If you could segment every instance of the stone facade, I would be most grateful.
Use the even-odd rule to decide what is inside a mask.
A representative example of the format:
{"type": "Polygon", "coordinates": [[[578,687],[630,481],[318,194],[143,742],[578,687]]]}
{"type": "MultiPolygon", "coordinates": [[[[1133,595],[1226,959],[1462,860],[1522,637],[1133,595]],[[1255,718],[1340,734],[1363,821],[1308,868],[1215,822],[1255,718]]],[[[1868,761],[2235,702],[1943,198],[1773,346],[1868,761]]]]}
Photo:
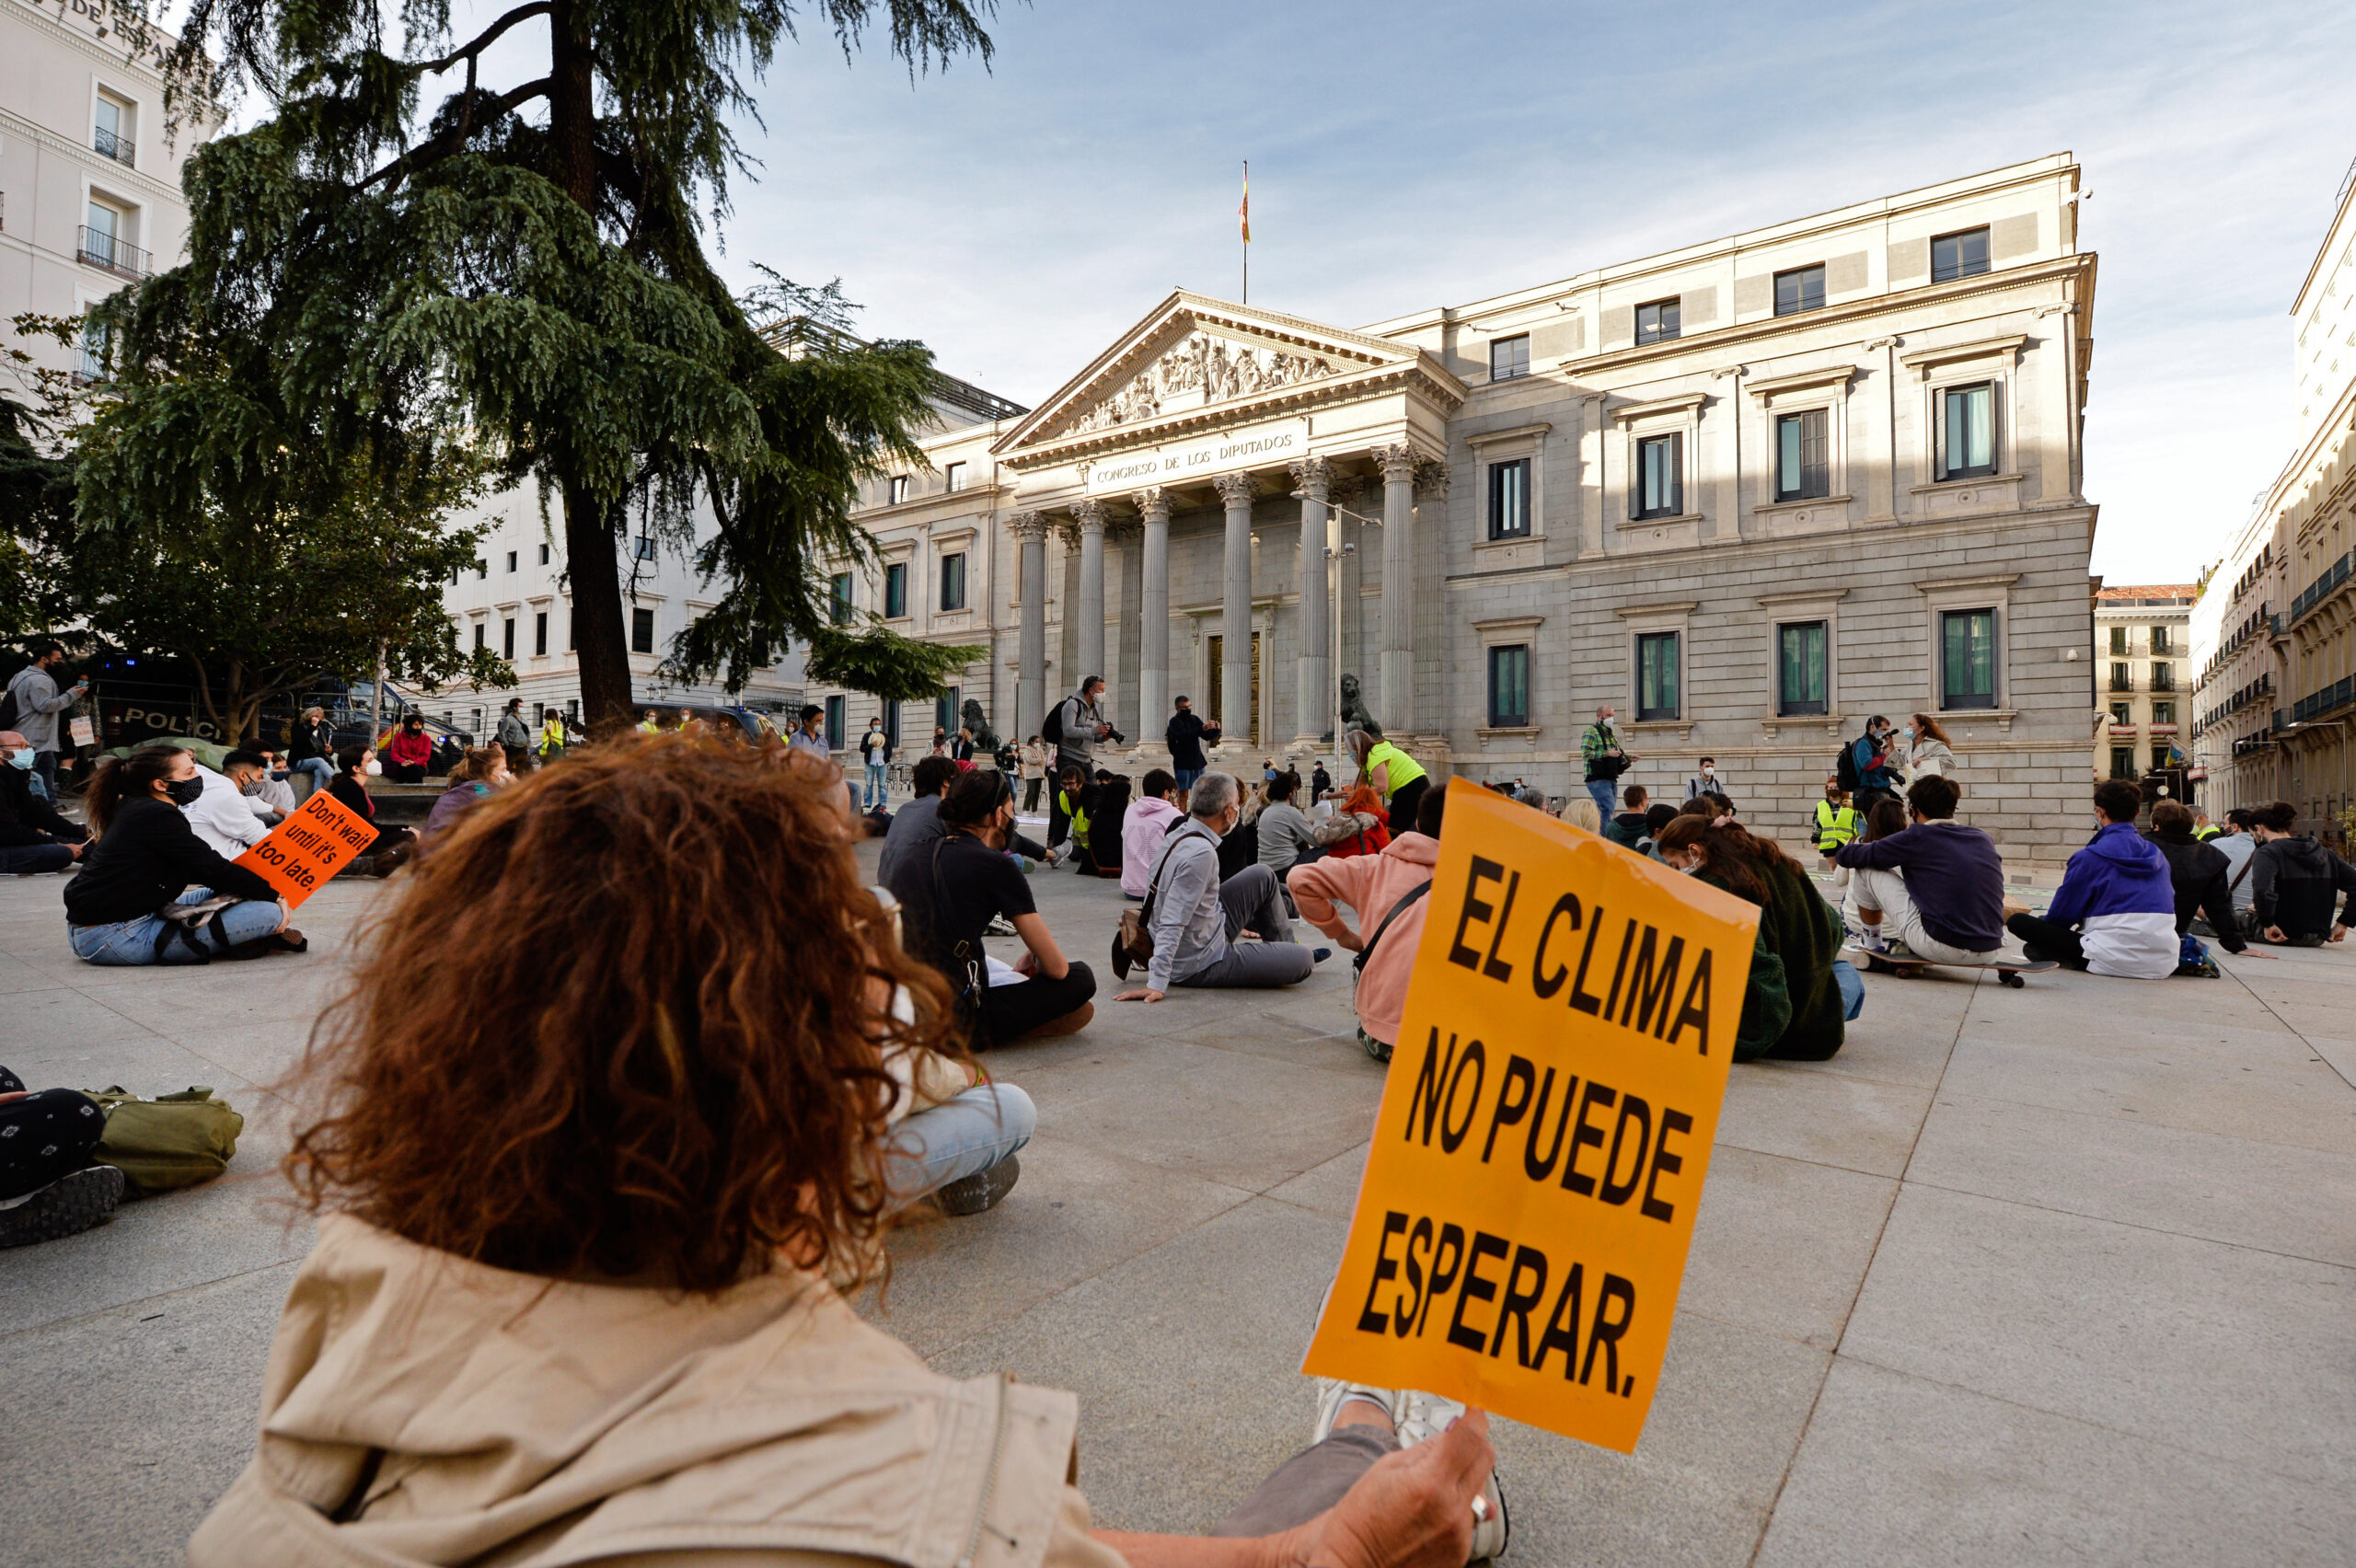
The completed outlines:
{"type": "Polygon", "coordinates": [[[2309,824],[2346,841],[2356,809],[2356,748],[2349,735],[2356,716],[2356,166],[2338,191],[2333,223],[2292,304],[2297,448],[2251,514],[2231,536],[2195,609],[2197,754],[2212,811],[2287,799],[2309,824]]]}
{"type": "Polygon", "coordinates": [[[1125,769],[1152,766],[1172,698],[1228,719],[1230,767],[1330,750],[1336,677],[1357,674],[1377,718],[1438,770],[1527,778],[1560,797],[1578,789],[1578,736],[1599,703],[1614,703],[1638,761],[1628,780],[1672,790],[1707,752],[1750,819],[1795,839],[1841,744],[1874,713],[1936,712],[1956,742],[1969,814],[2016,856],[2058,859],[2077,838],[2096,717],[2086,566],[2096,511],[2082,493],[2080,443],[2096,262],[2075,248],[2076,165],[2063,154],[1462,306],[1426,310],[1354,331],[1178,291],[1025,418],[929,442],[935,475],[881,480],[866,519],[886,551],[934,563],[946,547],[968,551],[978,611],[908,628],[990,647],[964,686],[1017,739],[1086,674],[1105,675],[1125,769]],[[948,462],[987,482],[941,489],[948,462]]]}

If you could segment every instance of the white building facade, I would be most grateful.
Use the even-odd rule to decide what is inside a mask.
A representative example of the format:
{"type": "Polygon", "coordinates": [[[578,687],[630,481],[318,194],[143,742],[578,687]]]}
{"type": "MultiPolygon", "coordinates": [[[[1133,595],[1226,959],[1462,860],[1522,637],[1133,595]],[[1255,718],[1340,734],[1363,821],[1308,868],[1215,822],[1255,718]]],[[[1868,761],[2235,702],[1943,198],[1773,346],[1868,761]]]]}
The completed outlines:
{"type": "MultiPolygon", "coordinates": [[[[863,516],[919,599],[864,573],[851,586],[920,634],[987,647],[961,686],[1010,739],[1035,732],[1044,709],[1090,674],[1108,679],[1116,768],[1151,767],[1175,696],[1225,721],[1228,765],[1310,754],[1333,729],[1338,676],[1355,675],[1376,719],[1438,772],[1524,778],[1561,796],[1578,789],[1580,731],[1610,702],[1639,762],[1627,780],[1670,789],[1707,753],[1753,821],[1796,836],[1841,744],[1872,714],[1936,713],[1956,740],[1969,815],[2015,855],[2058,859],[2082,834],[2088,736],[2097,721],[2086,570],[2096,510],[2082,492],[2081,440],[2096,261],[2075,248],[2078,168],[2066,153],[1497,296],[1348,329],[1178,291],[1022,419],[944,435],[929,450],[936,472],[884,480],[863,516]]],[[[842,699],[849,728],[862,727],[872,702],[814,689],[842,699]]]]}
{"type": "MultiPolygon", "coordinates": [[[[167,143],[156,49],[170,44],[169,35],[151,29],[146,51],[135,50],[125,10],[102,0],[0,0],[0,322],[28,312],[75,318],[113,292],[183,260],[189,220],[179,184],[181,165],[212,128],[204,122],[184,123],[167,143]]],[[[72,371],[86,369],[84,353],[44,339],[17,342],[45,367],[72,371]]]]}
{"type": "Polygon", "coordinates": [[[2187,704],[2192,696],[2190,620],[2197,588],[2185,584],[2102,586],[2095,594],[2093,656],[2100,682],[2104,711],[2095,742],[2095,778],[2139,780],[2146,774],[2177,767],[2179,755],[2189,755],[2187,704]]]}

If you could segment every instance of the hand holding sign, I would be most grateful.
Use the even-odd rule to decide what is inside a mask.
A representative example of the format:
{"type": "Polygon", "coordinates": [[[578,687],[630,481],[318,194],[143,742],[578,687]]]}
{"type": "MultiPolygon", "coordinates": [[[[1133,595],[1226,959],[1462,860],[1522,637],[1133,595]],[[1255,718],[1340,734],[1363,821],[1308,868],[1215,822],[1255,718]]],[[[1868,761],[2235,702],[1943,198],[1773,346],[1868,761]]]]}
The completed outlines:
{"type": "Polygon", "coordinates": [[[234,862],[263,877],[280,890],[282,901],[291,911],[375,839],[375,827],[322,791],[315,794],[260,841],[251,846],[234,862]]]}
{"type": "Polygon", "coordinates": [[[1759,917],[1757,907],[1473,786],[1451,786],[1448,824],[1403,1021],[1345,1258],[1303,1370],[1384,1386],[1422,1389],[1620,1450],[1633,1452],[1657,1384],[1732,1055],[1759,917]]]}

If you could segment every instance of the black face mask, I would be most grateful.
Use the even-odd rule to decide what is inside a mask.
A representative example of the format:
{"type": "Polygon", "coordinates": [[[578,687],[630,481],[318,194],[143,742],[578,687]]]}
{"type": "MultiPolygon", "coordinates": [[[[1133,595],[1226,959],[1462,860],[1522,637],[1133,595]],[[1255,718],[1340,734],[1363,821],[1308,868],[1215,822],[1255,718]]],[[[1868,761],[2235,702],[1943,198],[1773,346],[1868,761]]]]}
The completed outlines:
{"type": "Polygon", "coordinates": [[[186,778],[167,781],[163,791],[174,803],[184,807],[194,803],[201,798],[205,785],[201,775],[186,778]]]}

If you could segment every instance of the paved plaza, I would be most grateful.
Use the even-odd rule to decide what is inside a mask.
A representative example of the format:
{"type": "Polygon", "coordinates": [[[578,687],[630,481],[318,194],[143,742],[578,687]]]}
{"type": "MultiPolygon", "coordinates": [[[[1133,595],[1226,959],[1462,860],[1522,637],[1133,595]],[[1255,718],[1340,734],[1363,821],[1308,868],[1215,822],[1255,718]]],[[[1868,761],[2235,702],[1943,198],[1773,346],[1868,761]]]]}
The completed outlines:
{"type": "MultiPolygon", "coordinates": [[[[2356,1543],[2356,950],[2226,959],[2223,981],[2143,983],[2057,974],[2014,992],[1967,977],[1867,981],[1866,1012],[1832,1062],[1735,1067],[1660,1392],[1636,1454],[1623,1458],[1501,1421],[1496,1433],[1516,1531],[1509,1563],[1555,1564],[2347,1563],[2356,1543]]],[[[1139,1528],[1204,1528],[1307,1437],[1312,1395],[1296,1371],[1322,1290],[1338,1258],[1382,1078],[1354,1041],[1346,954],[1287,994],[1182,994],[1160,1007],[1113,1006],[1102,958],[1120,898],[1113,885],[1043,872],[1033,883],[1065,948],[1100,966],[1100,1014],[1082,1036],[993,1054],[991,1069],[1035,1096],[1041,1121],[1017,1190],[992,1214],[904,1232],[883,1314],[890,1328],[947,1373],[994,1371],[1077,1390],[1082,1404],[1080,1475],[1102,1522],[1139,1528]]],[[[67,954],[54,878],[0,882],[0,1058],[35,1087],[216,1088],[249,1117],[233,1172],[208,1187],[127,1206],[110,1227],[0,1256],[0,1560],[51,1568],[177,1562],[183,1539],[248,1457],[266,1346],[307,1231],[279,1203],[283,1108],[265,1087],[289,1070],[379,885],[332,885],[302,913],[311,956],[173,972],[93,969],[67,954]]]]}

